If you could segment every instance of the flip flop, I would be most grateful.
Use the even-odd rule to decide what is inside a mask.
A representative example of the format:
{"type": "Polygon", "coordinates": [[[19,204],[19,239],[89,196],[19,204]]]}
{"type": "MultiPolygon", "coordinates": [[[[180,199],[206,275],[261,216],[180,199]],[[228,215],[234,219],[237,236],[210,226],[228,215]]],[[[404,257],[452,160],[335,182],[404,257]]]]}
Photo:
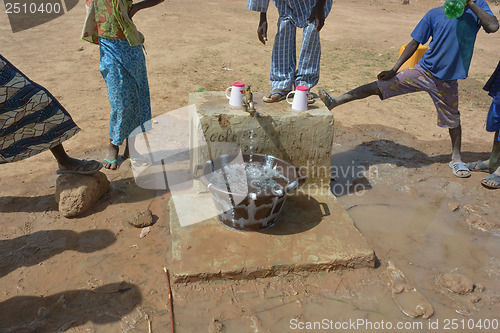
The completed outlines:
{"type": "Polygon", "coordinates": [[[147,166],[151,165],[151,164],[148,159],[147,159],[143,157],[138,157],[140,158],[129,158],[131,167],[132,166],[147,166]]]}
{"type": "Polygon", "coordinates": [[[263,101],[267,103],[273,103],[278,102],[284,100],[289,92],[281,89],[276,89],[272,91],[267,95],[263,97],[263,101]]]}
{"type": "Polygon", "coordinates": [[[488,166],[486,166],[486,164],[481,161],[476,161],[478,162],[472,162],[466,163],[467,168],[471,171],[476,172],[489,172],[490,171],[488,166]],[[477,168],[475,167],[479,167],[479,169],[477,168]]]}
{"type": "Polygon", "coordinates": [[[449,165],[452,168],[453,172],[454,175],[460,178],[466,178],[471,176],[470,170],[468,168],[464,162],[450,162],[449,165]],[[461,171],[466,171],[466,173],[462,175],[460,175],[457,173],[461,171]]]}
{"type": "Polygon", "coordinates": [[[481,183],[484,187],[491,189],[499,189],[500,187],[500,176],[494,173],[492,173],[492,174],[484,178],[481,183]],[[497,184],[495,185],[488,185],[484,182],[486,181],[493,181],[497,184]]]}
{"type": "Polygon", "coordinates": [[[89,161],[85,160],[81,160],[82,163],[76,167],[72,169],[59,169],[55,172],[58,174],[81,174],[85,175],[92,174],[98,171],[103,167],[102,163],[99,162],[94,160],[89,161]]]}
{"type": "MultiPolygon", "coordinates": [[[[112,165],[117,163],[117,159],[111,160],[110,160],[106,158],[102,159],[106,162],[110,164],[111,167],[112,165]]],[[[105,169],[110,170],[114,171],[118,169],[118,165],[117,164],[117,168],[114,169],[108,168],[105,169]]]]}

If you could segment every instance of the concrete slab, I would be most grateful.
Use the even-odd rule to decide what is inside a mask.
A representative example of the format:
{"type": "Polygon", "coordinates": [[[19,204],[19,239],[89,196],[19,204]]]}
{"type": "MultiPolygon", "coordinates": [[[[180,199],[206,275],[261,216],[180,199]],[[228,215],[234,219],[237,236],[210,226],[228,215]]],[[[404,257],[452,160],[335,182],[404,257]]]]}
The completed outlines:
{"type": "Polygon", "coordinates": [[[300,192],[288,197],[279,220],[275,227],[262,232],[241,232],[228,229],[215,218],[181,228],[172,199],[169,203],[170,227],[172,246],[172,259],[171,270],[174,282],[189,282],[201,280],[244,279],[267,277],[289,272],[329,270],[344,268],[375,267],[375,255],[364,238],[356,228],[347,212],[331,193],[324,192],[310,196],[300,192]]]}
{"type": "Polygon", "coordinates": [[[319,100],[306,111],[294,111],[286,101],[275,103],[265,103],[261,100],[265,93],[254,92],[255,109],[259,112],[257,117],[252,117],[240,107],[234,107],[230,106],[224,92],[200,92],[189,94],[189,105],[195,105],[196,111],[193,115],[196,119],[191,120],[193,137],[190,146],[192,154],[193,165],[202,164],[209,160],[227,152],[228,147],[241,148],[242,152],[249,152],[251,145],[253,153],[261,153],[275,156],[303,169],[307,174],[306,183],[313,183],[328,189],[330,183],[331,161],[331,156],[334,128],[334,120],[333,115],[319,100]],[[249,136],[252,131],[254,136],[249,136]]]}

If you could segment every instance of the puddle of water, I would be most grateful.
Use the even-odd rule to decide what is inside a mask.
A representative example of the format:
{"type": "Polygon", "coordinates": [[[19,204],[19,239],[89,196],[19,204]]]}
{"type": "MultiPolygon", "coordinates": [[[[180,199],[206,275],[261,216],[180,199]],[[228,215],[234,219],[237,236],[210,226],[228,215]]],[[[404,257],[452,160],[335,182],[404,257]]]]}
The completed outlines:
{"type": "MultiPolygon", "coordinates": [[[[379,168],[377,178],[368,180],[373,185],[354,195],[348,191],[347,185],[341,193],[335,193],[380,260],[380,266],[376,269],[360,269],[343,271],[314,273],[301,277],[292,275],[234,283],[224,282],[205,294],[213,297],[208,316],[216,317],[222,326],[220,332],[320,332],[324,331],[357,332],[393,331],[404,332],[446,332],[444,324],[454,319],[460,322],[487,320],[500,322],[500,237],[493,232],[485,232],[474,229],[465,224],[459,212],[452,212],[448,206],[451,201],[474,202],[477,189],[464,187],[457,181],[437,177],[426,178],[419,169],[409,169],[389,163],[362,147],[352,151],[342,151],[342,147],[338,147],[336,163],[338,172],[336,182],[344,184],[357,178],[359,171],[366,172],[371,166],[379,168]],[[389,259],[406,276],[411,286],[424,296],[433,307],[434,315],[428,319],[406,317],[393,299],[386,270],[389,259]],[[469,277],[474,283],[486,287],[483,292],[476,291],[471,295],[460,295],[449,292],[436,284],[436,277],[444,273],[458,273],[469,277]],[[381,327],[381,322],[404,325],[400,329],[381,327]],[[252,297],[244,297],[240,292],[242,288],[247,288],[252,297]],[[480,300],[471,301],[471,296],[476,296],[480,300]]],[[[185,306],[193,313],[206,311],[189,302],[185,306]]],[[[455,332],[474,332],[480,330],[464,328],[455,332]]],[[[185,326],[180,332],[191,332],[185,326]]],[[[490,333],[496,330],[481,330],[490,333]]]]}

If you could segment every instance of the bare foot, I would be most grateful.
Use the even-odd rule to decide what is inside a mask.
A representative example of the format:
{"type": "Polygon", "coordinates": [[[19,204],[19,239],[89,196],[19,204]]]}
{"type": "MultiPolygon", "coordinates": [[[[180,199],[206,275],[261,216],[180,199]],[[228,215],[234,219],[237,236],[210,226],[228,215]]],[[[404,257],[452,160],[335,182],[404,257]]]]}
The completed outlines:
{"type": "Polygon", "coordinates": [[[499,189],[500,187],[500,166],[495,172],[488,176],[484,178],[481,182],[482,185],[488,188],[493,189],[499,189]]]}
{"type": "Polygon", "coordinates": [[[322,89],[320,89],[318,94],[320,98],[328,109],[331,110],[338,105],[334,97],[332,97],[329,93],[322,89]]]}
{"type": "Polygon", "coordinates": [[[119,146],[114,145],[111,143],[109,144],[108,153],[106,157],[105,157],[103,161],[103,165],[105,169],[114,170],[118,169],[117,168],[117,161],[119,149],[119,146]]]}

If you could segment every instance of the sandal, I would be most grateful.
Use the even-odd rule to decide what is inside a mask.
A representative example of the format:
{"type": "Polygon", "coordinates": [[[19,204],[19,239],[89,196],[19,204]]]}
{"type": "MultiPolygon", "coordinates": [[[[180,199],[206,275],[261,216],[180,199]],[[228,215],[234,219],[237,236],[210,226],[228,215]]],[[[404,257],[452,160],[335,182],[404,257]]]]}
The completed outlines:
{"type": "Polygon", "coordinates": [[[85,175],[92,174],[98,171],[102,168],[103,164],[99,162],[94,160],[89,161],[85,160],[82,160],[80,164],[72,169],[61,169],[61,165],[60,168],[55,172],[58,174],[81,174],[85,175]]]}
{"type": "Polygon", "coordinates": [[[117,170],[118,166],[117,163],[117,159],[110,160],[110,159],[105,158],[102,160],[106,162],[106,163],[105,169],[110,170],[117,170]],[[106,166],[110,166],[108,167],[106,167],[106,166]],[[112,167],[115,166],[114,168],[112,167]]]}
{"type": "Polygon", "coordinates": [[[284,100],[289,92],[281,89],[275,89],[263,97],[263,101],[267,103],[273,103],[278,102],[284,100]]]}
{"type": "Polygon", "coordinates": [[[500,187],[500,176],[494,173],[492,173],[492,174],[484,178],[481,182],[482,185],[487,188],[492,189],[499,189],[500,187]],[[493,184],[488,184],[489,181],[493,182],[493,184]]]}
{"type": "Polygon", "coordinates": [[[469,170],[464,162],[450,162],[449,165],[452,168],[453,172],[454,175],[460,178],[466,178],[471,176],[470,170],[469,170]],[[464,174],[459,174],[461,171],[466,173],[464,174]]]}
{"type": "Polygon", "coordinates": [[[478,162],[472,162],[466,163],[467,168],[471,171],[476,172],[490,172],[489,168],[486,164],[481,161],[476,161],[478,162]],[[477,168],[478,167],[480,168],[477,168]]]}

